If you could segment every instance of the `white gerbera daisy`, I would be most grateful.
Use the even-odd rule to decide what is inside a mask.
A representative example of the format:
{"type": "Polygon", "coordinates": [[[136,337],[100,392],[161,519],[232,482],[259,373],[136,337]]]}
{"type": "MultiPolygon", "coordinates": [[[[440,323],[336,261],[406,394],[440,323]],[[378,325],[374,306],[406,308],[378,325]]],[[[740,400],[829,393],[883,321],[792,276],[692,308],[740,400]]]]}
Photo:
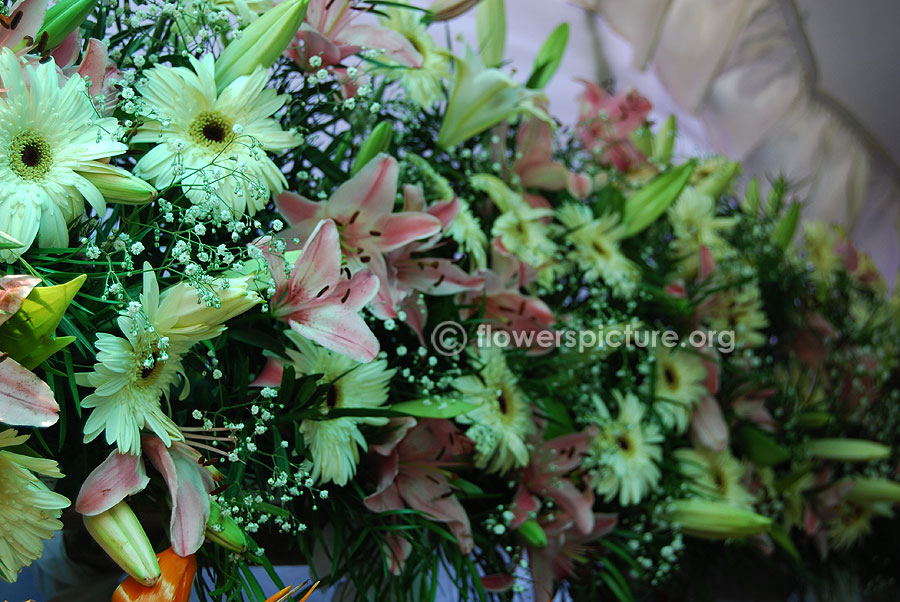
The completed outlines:
{"type": "Polygon", "coordinates": [[[34,473],[54,478],[62,478],[56,462],[52,460],[27,456],[3,449],[20,445],[27,441],[28,435],[19,436],[16,430],[8,429],[0,433],[0,524],[0,578],[8,582],[14,582],[19,571],[41,556],[43,548],[43,540],[48,540],[63,526],[59,518],[63,509],[69,506],[70,502],[67,498],[50,490],[34,473]]]}
{"type": "Polygon", "coordinates": [[[573,245],[573,249],[567,256],[585,271],[584,277],[591,282],[601,279],[618,293],[627,296],[633,291],[639,276],[639,271],[636,265],[620,252],[619,243],[625,236],[625,227],[619,223],[619,218],[611,213],[595,219],[591,210],[587,205],[568,203],[557,211],[557,219],[568,229],[567,240],[573,245]]]}
{"type": "Polygon", "coordinates": [[[644,421],[644,407],[634,394],[622,395],[616,390],[614,396],[618,405],[618,415],[613,421],[606,407],[598,400],[596,404],[598,415],[597,424],[600,430],[585,461],[595,491],[609,501],[618,496],[621,505],[636,504],[655,487],[662,475],[657,463],[661,462],[663,437],[656,425],[644,421]]]}
{"type": "Polygon", "coordinates": [[[654,352],[656,375],[653,408],[665,426],[679,434],[686,430],[693,409],[707,392],[706,385],[707,370],[702,360],[697,354],[669,349],[665,347],[657,347],[654,352]]]}
{"type": "Polygon", "coordinates": [[[468,375],[456,378],[453,382],[453,387],[462,394],[465,401],[479,404],[477,408],[456,418],[459,423],[470,425],[465,434],[474,441],[476,446],[475,460],[477,468],[486,468],[488,472],[502,473],[528,464],[529,452],[525,442],[528,436],[535,432],[531,406],[517,384],[517,378],[508,367],[503,352],[497,347],[482,349],[476,359],[483,365],[478,375],[468,375]]]}
{"type": "Polygon", "coordinates": [[[702,497],[729,502],[735,506],[751,510],[755,497],[740,483],[746,471],[739,461],[727,451],[717,452],[709,450],[684,448],[675,451],[674,455],[679,463],[679,470],[691,483],[694,489],[694,493],[702,497]]]}
{"type": "Polygon", "coordinates": [[[101,215],[106,211],[103,196],[95,186],[79,173],[99,160],[123,153],[127,147],[111,138],[118,126],[117,119],[100,117],[92,104],[83,79],[74,75],[62,86],[54,63],[23,65],[22,61],[7,48],[0,49],[0,87],[6,91],[0,97],[0,230],[22,243],[20,248],[0,250],[0,258],[8,262],[14,261],[36,241],[40,247],[68,247],[68,225],[83,214],[85,200],[101,215]]]}
{"type": "Polygon", "coordinates": [[[296,146],[302,139],[295,134],[285,131],[271,115],[283,106],[288,97],[265,87],[268,75],[261,67],[248,76],[238,78],[219,94],[216,89],[214,58],[207,54],[200,60],[190,58],[193,68],[158,66],[146,73],[146,80],[135,86],[143,98],[142,114],[151,121],[141,126],[133,138],[133,142],[157,144],[135,165],[135,173],[160,187],[180,185],[188,198],[198,206],[209,201],[218,216],[223,205],[236,215],[246,213],[251,216],[266,206],[271,196],[284,190],[287,182],[280,170],[263,151],[280,151],[296,146]]]}
{"type": "Polygon", "coordinates": [[[321,383],[330,385],[320,420],[306,419],[301,422],[300,430],[310,451],[312,460],[311,477],[318,482],[332,482],[339,486],[346,485],[355,474],[360,458],[359,448],[367,450],[367,442],[358,427],[363,424],[378,426],[388,423],[388,418],[351,416],[328,418],[328,413],[333,409],[360,408],[377,408],[387,402],[389,382],[395,373],[395,369],[389,369],[386,361],[381,359],[366,363],[360,363],[344,355],[333,352],[311,342],[290,329],[285,335],[296,345],[296,350],[288,349],[286,353],[297,375],[322,374],[321,383]]]}
{"type": "Polygon", "coordinates": [[[184,440],[183,434],[161,407],[160,400],[163,395],[168,396],[171,385],[176,383],[183,372],[181,356],[194,342],[183,337],[167,337],[154,322],[160,314],[158,285],[154,273],[145,265],[144,282],[140,311],[132,313],[124,312],[118,319],[118,325],[125,338],[99,332],[95,345],[98,350],[94,372],[77,374],[78,385],[95,387],[95,392],[82,399],[81,407],[93,409],[84,426],[84,441],[89,442],[104,432],[107,443],[117,445],[120,453],[139,454],[141,429],[148,428],[169,446],[172,441],[184,440]]]}

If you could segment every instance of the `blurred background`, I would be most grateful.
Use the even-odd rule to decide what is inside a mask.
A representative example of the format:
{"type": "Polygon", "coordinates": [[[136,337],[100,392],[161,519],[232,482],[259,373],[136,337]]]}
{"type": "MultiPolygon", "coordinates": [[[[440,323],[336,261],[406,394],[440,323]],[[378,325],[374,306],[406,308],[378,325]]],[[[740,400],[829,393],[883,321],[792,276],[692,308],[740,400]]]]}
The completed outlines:
{"type": "MultiPolygon", "coordinates": [[[[900,2],[881,0],[591,0],[507,0],[507,54],[513,67],[526,74],[547,34],[562,21],[570,23],[570,44],[555,79],[547,88],[552,114],[565,126],[576,122],[581,78],[622,88],[634,87],[653,102],[657,122],[673,112],[679,119],[682,152],[722,153],[745,164],[745,177],[789,176],[796,198],[807,206],[805,216],[831,220],[845,227],[861,248],[870,252],[890,283],[894,283],[900,260],[897,232],[900,203],[900,82],[895,75],[894,62],[900,54],[900,2]]],[[[36,590],[34,569],[25,569],[16,585],[0,584],[0,600],[50,602],[71,598],[45,599],[36,590]]],[[[461,38],[477,46],[474,10],[450,23],[445,34],[458,51],[461,38]]],[[[300,583],[309,576],[306,566],[281,570],[284,581],[300,583]]],[[[61,561],[48,554],[44,570],[63,572],[61,561]]],[[[310,598],[310,602],[332,599],[325,591],[310,598]]],[[[432,32],[440,43],[443,32],[436,28],[432,32]]],[[[269,587],[269,579],[260,572],[260,582],[269,587]]]]}

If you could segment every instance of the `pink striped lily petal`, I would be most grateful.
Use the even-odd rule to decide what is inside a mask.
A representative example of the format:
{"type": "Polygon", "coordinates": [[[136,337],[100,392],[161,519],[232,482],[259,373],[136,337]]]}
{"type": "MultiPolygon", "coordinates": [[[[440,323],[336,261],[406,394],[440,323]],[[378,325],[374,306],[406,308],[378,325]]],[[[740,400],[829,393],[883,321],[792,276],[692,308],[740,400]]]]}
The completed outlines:
{"type": "Polygon", "coordinates": [[[59,407],[49,386],[37,376],[4,353],[0,355],[0,422],[13,425],[40,427],[47,427],[57,422],[59,407]]]}
{"type": "Polygon", "coordinates": [[[107,459],[93,470],[82,485],[75,506],[75,510],[84,515],[91,516],[96,515],[108,510],[127,497],[143,490],[149,482],[143,460],[139,455],[123,454],[113,451],[107,459]]]}

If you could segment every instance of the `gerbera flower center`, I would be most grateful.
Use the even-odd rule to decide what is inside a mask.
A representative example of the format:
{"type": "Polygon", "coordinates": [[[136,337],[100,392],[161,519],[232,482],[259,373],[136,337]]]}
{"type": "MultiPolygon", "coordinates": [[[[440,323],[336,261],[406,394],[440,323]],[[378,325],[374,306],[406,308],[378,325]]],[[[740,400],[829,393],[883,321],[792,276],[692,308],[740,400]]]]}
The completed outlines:
{"type": "Polygon", "coordinates": [[[339,391],[336,385],[332,384],[329,388],[326,397],[326,403],[329,408],[335,408],[338,403],[340,398],[339,391]]]}
{"type": "Polygon", "coordinates": [[[233,125],[232,121],[217,111],[203,111],[197,115],[190,126],[190,135],[195,142],[216,151],[220,151],[225,148],[228,144],[233,125]]]}
{"type": "Polygon", "coordinates": [[[678,382],[678,375],[676,371],[670,366],[666,366],[663,371],[663,375],[667,386],[671,389],[677,388],[678,382]]]}
{"type": "Polygon", "coordinates": [[[53,162],[50,146],[38,132],[27,130],[14,137],[8,148],[9,164],[13,172],[23,179],[30,180],[37,180],[43,178],[49,170],[53,162]]]}
{"type": "Polygon", "coordinates": [[[158,351],[154,351],[151,356],[152,358],[152,365],[148,365],[144,364],[140,372],[141,384],[149,386],[153,383],[162,371],[165,364],[165,360],[161,359],[161,355],[158,351]]]}

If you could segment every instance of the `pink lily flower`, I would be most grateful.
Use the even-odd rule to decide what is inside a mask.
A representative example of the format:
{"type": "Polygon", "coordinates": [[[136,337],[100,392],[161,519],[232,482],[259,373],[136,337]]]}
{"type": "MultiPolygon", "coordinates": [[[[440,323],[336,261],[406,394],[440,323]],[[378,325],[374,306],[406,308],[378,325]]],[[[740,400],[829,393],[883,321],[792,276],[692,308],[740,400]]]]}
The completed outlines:
{"type": "Polygon", "coordinates": [[[584,533],[575,526],[574,520],[564,514],[553,521],[541,524],[548,539],[548,544],[542,548],[528,548],[530,567],[533,583],[534,600],[552,600],[555,581],[566,578],[574,574],[577,562],[585,558],[585,553],[590,550],[589,545],[610,532],[616,527],[618,514],[597,513],[593,515],[593,529],[588,533],[584,533]]]}
{"type": "Polygon", "coordinates": [[[525,468],[522,481],[514,498],[511,510],[516,515],[509,527],[515,528],[527,520],[531,514],[540,511],[542,498],[549,498],[570,517],[578,530],[584,534],[590,533],[594,526],[594,516],[592,512],[593,492],[589,486],[584,493],[578,489],[568,475],[578,467],[596,435],[596,428],[590,427],[584,431],[555,438],[545,442],[532,452],[529,465],[525,468]]]}
{"type": "MultiPolygon", "coordinates": [[[[327,202],[314,202],[294,193],[283,193],[275,200],[279,211],[292,226],[282,234],[285,239],[306,238],[320,219],[332,219],[340,232],[340,242],[352,272],[367,270],[378,276],[381,286],[391,287],[385,255],[418,240],[432,237],[441,231],[442,221],[433,215],[419,210],[393,213],[397,189],[399,166],[394,158],[384,154],[380,154],[373,159],[355,176],[337,188],[327,202]]],[[[380,317],[390,317],[394,304],[386,299],[393,299],[390,289],[382,293],[381,302],[373,304],[373,312],[380,317]]]]}
{"type": "Polygon", "coordinates": [[[386,255],[386,274],[378,276],[382,284],[372,309],[379,317],[390,318],[396,317],[401,308],[407,315],[406,321],[415,331],[424,345],[423,329],[427,319],[427,308],[419,300],[416,292],[440,296],[481,289],[485,283],[483,278],[471,275],[460,268],[450,259],[417,256],[436,247],[458,214],[460,206],[458,199],[434,203],[426,208],[423,192],[418,186],[404,185],[404,212],[423,212],[438,219],[442,229],[430,238],[422,241],[414,241],[386,255]]]}
{"type": "Polygon", "coordinates": [[[35,42],[35,36],[43,23],[48,3],[44,0],[21,0],[12,6],[7,16],[0,16],[0,48],[4,47],[13,49],[24,41],[26,47],[31,47],[35,42]]]}
{"type": "Polygon", "coordinates": [[[391,420],[392,430],[387,441],[370,446],[370,456],[377,470],[378,480],[376,491],[363,500],[369,509],[377,513],[409,507],[427,514],[436,521],[445,523],[456,538],[462,554],[468,554],[473,550],[474,542],[468,516],[458,499],[454,496],[446,468],[455,464],[454,458],[471,450],[472,444],[450,421],[425,419],[418,423],[412,417],[391,420]]]}
{"type": "Polygon", "coordinates": [[[330,219],[317,222],[295,262],[289,277],[285,276],[284,259],[272,253],[264,251],[275,286],[275,294],[270,305],[275,316],[288,322],[291,329],[333,351],[347,355],[360,362],[371,361],[378,354],[379,343],[358,312],[373,298],[378,288],[378,278],[366,271],[359,272],[349,278],[342,278],[340,246],[337,227],[330,219]]]}
{"type": "Polygon", "coordinates": [[[578,135],[587,149],[599,155],[601,162],[612,164],[621,171],[627,171],[633,167],[642,164],[646,159],[635,147],[628,136],[644,122],[651,108],[650,102],[635,91],[621,92],[611,96],[595,84],[582,80],[586,88],[580,96],[580,113],[577,128],[578,135]]]}
{"type": "Polygon", "coordinates": [[[715,396],[719,389],[719,363],[712,358],[704,357],[703,362],[707,372],[706,386],[708,394],[704,396],[692,415],[690,429],[692,439],[696,445],[708,448],[720,452],[725,450],[729,443],[729,430],[720,405],[715,396]]]}
{"type": "Polygon", "coordinates": [[[88,91],[91,97],[101,96],[105,99],[104,106],[105,112],[111,112],[114,107],[115,99],[118,92],[110,84],[111,80],[118,78],[121,74],[115,63],[109,60],[107,47],[101,41],[94,38],[90,38],[81,62],[77,64],[75,62],[79,55],[82,46],[80,29],[76,29],[56,48],[52,54],[59,71],[61,79],[67,79],[75,75],[90,78],[90,85],[88,91]]]}
{"type": "Polygon", "coordinates": [[[484,290],[462,294],[461,305],[470,307],[462,311],[464,318],[473,315],[484,305],[484,318],[491,321],[496,327],[515,332],[532,332],[548,330],[556,321],[550,308],[539,298],[529,296],[520,292],[521,288],[531,283],[535,278],[534,270],[510,253],[498,238],[492,243],[492,269],[479,269],[476,274],[484,279],[484,290]]]}
{"type": "MultiPolygon", "coordinates": [[[[49,386],[31,371],[17,362],[6,353],[0,353],[0,423],[23,426],[46,427],[57,422],[59,409],[58,405],[49,386]]],[[[0,277],[0,326],[21,308],[22,303],[36,285],[41,281],[38,277],[11,275],[0,277]]]]}
{"type": "Polygon", "coordinates": [[[552,126],[544,120],[533,117],[522,126],[517,136],[518,148],[521,154],[516,157],[513,167],[524,187],[554,191],[565,189],[576,198],[583,199],[591,192],[592,184],[590,178],[568,170],[563,164],[552,159],[553,151],[552,143],[553,137],[552,126]]]}
{"type": "Polygon", "coordinates": [[[371,10],[371,6],[360,8],[356,0],[310,0],[304,22],[296,36],[296,43],[289,48],[286,54],[305,69],[314,71],[322,67],[331,68],[339,66],[347,57],[359,53],[364,47],[386,51],[382,58],[387,58],[407,67],[422,68],[423,57],[408,39],[398,32],[376,24],[355,23],[357,17],[371,10]],[[312,67],[308,59],[317,55],[322,61],[320,67],[312,67]]]}
{"type": "Polygon", "coordinates": [[[731,407],[732,411],[736,417],[749,420],[762,429],[770,432],[774,432],[780,429],[781,427],[768,410],[765,404],[766,400],[774,394],[776,390],[772,388],[766,389],[756,389],[745,391],[736,397],[731,403],[731,407]]]}
{"type": "MultiPolygon", "coordinates": [[[[186,443],[176,442],[168,447],[156,436],[144,436],[142,440],[142,449],[163,477],[168,487],[172,504],[170,523],[170,537],[174,551],[180,556],[185,557],[195,553],[203,543],[205,530],[210,514],[209,492],[214,489],[214,480],[210,471],[201,464],[202,456],[186,443]]],[[[149,482],[143,460],[139,455],[121,454],[114,450],[107,459],[91,472],[83,484],[75,504],[76,511],[87,516],[97,515],[111,508],[128,496],[143,490],[149,482]]]]}

